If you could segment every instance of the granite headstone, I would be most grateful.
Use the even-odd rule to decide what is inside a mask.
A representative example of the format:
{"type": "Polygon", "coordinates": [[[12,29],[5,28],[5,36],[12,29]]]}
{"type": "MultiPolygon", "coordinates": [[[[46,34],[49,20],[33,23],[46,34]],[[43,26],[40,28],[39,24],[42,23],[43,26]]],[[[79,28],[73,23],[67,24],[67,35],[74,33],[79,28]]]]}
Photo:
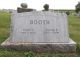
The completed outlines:
{"type": "Polygon", "coordinates": [[[11,13],[11,31],[10,36],[6,41],[1,44],[4,48],[10,48],[8,49],[12,48],[11,49],[28,51],[39,52],[75,52],[76,50],[75,44],[76,44],[74,41],[69,38],[68,29],[68,24],[67,19],[68,19],[66,14],[64,13],[55,12],[47,11],[34,11],[30,12],[23,12],[19,13],[15,12],[11,13]]]}
{"type": "Polygon", "coordinates": [[[29,12],[27,13],[19,13],[21,14],[17,13],[13,13],[12,18],[13,28],[12,37],[11,37],[13,42],[31,42],[32,43],[37,42],[41,42],[39,43],[44,42],[48,43],[51,42],[49,43],[53,42],[51,43],[56,42],[69,42],[68,28],[67,23],[68,25],[67,21],[67,17],[66,14],[62,13],[63,14],[51,12],[29,12]]]}

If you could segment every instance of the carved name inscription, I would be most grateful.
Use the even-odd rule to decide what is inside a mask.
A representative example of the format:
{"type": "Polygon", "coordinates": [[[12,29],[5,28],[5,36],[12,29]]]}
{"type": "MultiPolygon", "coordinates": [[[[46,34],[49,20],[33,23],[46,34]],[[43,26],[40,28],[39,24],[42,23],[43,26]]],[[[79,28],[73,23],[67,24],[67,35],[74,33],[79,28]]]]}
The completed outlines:
{"type": "Polygon", "coordinates": [[[48,20],[30,20],[30,24],[49,24],[51,22],[48,20]]]}

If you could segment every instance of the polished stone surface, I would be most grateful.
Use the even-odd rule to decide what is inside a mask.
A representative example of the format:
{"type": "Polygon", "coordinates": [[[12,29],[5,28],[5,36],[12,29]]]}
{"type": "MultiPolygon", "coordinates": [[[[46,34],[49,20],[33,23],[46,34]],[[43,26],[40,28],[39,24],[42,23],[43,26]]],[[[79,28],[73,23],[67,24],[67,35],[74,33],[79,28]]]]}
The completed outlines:
{"type": "Polygon", "coordinates": [[[48,12],[44,11],[46,12],[38,12],[34,11],[36,12],[32,12],[20,13],[12,13],[12,29],[11,36],[12,42],[24,42],[39,43],[59,43],[64,42],[62,43],[69,42],[68,28],[67,24],[68,26],[67,19],[67,15],[64,13],[59,13],[47,11],[48,12]]]}

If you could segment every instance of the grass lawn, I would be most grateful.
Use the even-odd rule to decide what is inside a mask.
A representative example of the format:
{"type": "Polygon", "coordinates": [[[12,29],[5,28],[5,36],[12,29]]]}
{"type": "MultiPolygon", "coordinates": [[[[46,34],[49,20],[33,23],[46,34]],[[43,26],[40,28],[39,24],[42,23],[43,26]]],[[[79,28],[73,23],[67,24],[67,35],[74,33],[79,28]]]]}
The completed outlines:
{"type": "Polygon", "coordinates": [[[0,12],[0,43],[1,43],[9,36],[9,32],[10,22],[10,14],[8,14],[10,13],[0,12]]]}
{"type": "MultiPolygon", "coordinates": [[[[8,13],[0,11],[0,44],[9,37],[9,34],[10,30],[9,32],[10,24],[10,13],[8,13]]],[[[69,23],[68,21],[69,25],[69,32],[70,38],[71,38],[78,43],[80,43],[80,18],[73,15],[70,15],[68,18],[69,23]]],[[[24,53],[26,52],[15,51],[9,50],[8,52],[7,50],[0,47],[0,57],[24,57],[24,53]]],[[[76,55],[64,55],[67,57],[80,57],[80,55],[74,54],[76,55]]],[[[56,57],[54,56],[58,57],[65,56],[60,54],[55,55],[53,54],[54,57],[56,57]]],[[[39,56],[45,57],[43,53],[42,55],[39,56]]],[[[46,53],[46,56],[49,57],[47,56],[51,54],[49,54],[47,55],[46,53]]],[[[37,53],[36,56],[37,57],[38,57],[37,53]]]]}
{"type": "Polygon", "coordinates": [[[72,39],[78,43],[80,43],[80,17],[74,16],[75,15],[70,15],[68,18],[69,23],[68,21],[69,25],[69,34],[72,39]]]}

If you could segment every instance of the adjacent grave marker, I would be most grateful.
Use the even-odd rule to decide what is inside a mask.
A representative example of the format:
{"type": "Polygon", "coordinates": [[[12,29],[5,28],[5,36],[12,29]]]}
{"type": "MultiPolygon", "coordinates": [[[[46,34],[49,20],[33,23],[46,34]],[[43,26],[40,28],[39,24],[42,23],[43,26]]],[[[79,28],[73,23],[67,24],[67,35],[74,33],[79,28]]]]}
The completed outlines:
{"type": "Polygon", "coordinates": [[[22,3],[20,8],[19,6],[17,9],[18,14],[19,13],[26,12],[30,12],[36,10],[34,9],[26,8],[29,6],[25,3],[22,3]]]}

